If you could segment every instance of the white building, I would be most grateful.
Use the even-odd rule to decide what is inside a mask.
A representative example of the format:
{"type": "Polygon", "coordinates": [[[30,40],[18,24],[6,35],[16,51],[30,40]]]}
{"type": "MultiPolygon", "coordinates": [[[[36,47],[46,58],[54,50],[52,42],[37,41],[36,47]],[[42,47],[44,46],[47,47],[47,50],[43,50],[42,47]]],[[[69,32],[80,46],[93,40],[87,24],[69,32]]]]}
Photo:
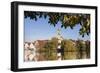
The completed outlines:
{"type": "Polygon", "coordinates": [[[34,44],[36,43],[31,43],[33,42],[29,43],[25,43],[24,48],[25,46],[25,58],[24,56],[26,62],[27,61],[34,61],[32,60],[37,61],[37,56],[36,58],[37,52],[37,50],[34,44]]]}

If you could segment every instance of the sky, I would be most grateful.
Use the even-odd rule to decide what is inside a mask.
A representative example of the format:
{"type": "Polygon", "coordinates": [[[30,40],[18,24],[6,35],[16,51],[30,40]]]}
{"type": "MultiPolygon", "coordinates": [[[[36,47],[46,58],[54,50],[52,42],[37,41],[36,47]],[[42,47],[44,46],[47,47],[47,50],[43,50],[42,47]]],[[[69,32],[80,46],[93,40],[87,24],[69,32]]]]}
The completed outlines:
{"type": "MultiPolygon", "coordinates": [[[[44,19],[45,18],[38,18],[37,21],[33,20],[32,20],[28,17],[29,18],[24,18],[24,41],[27,42],[31,42],[37,40],[46,40],[51,39],[51,38],[56,36],[57,32],[57,29],[61,27],[61,23],[59,21],[55,27],[54,26],[49,24],[48,22],[48,18],[44,19]]],[[[77,25],[72,29],[69,27],[67,29],[63,28],[61,28],[61,36],[65,39],[71,39],[75,40],[79,39],[86,40],[90,40],[90,36],[86,35],[82,38],[83,37],[79,34],[79,30],[81,26],[79,24],[77,25]]]]}

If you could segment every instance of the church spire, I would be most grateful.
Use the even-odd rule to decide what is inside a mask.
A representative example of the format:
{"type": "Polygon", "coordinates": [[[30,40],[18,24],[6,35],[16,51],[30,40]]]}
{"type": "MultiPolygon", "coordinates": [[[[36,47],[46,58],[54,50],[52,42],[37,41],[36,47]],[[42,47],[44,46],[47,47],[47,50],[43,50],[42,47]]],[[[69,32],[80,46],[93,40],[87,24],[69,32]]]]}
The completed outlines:
{"type": "Polygon", "coordinates": [[[61,29],[58,28],[57,31],[56,36],[58,40],[62,40],[63,39],[61,35],[61,29]]]}

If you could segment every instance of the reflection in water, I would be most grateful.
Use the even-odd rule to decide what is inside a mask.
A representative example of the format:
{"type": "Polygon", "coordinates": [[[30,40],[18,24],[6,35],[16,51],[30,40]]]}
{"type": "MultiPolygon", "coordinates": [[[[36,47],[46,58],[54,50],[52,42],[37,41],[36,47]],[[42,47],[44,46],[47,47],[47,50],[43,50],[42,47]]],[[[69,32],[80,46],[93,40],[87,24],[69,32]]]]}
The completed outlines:
{"type": "MultiPolygon", "coordinates": [[[[26,60],[24,61],[44,61],[57,60],[57,51],[51,51],[47,52],[47,51],[36,52],[36,55],[34,56],[32,56],[32,50],[25,50],[25,53],[28,54],[30,53],[29,58],[27,57],[28,58],[25,57],[26,60]],[[34,57],[34,59],[31,58],[34,57]]],[[[64,52],[64,55],[62,56],[62,60],[69,60],[82,59],[86,59],[90,58],[90,53],[87,53],[87,51],[67,51],[69,52],[64,52]]],[[[28,55],[27,54],[27,56],[28,56],[28,55]]]]}
{"type": "MultiPolygon", "coordinates": [[[[67,52],[64,52],[64,55],[62,56],[63,60],[67,60],[78,59],[83,59],[90,58],[90,55],[88,58],[88,53],[87,55],[86,51],[82,51],[81,53],[76,51],[77,52],[71,52],[73,51],[69,52],[71,51],[67,52]]],[[[41,51],[40,56],[44,58],[44,60],[57,60],[57,53],[56,52],[48,53],[48,56],[46,52],[42,52],[41,51]]],[[[40,60],[41,62],[41,59],[40,60]]],[[[43,60],[43,59],[42,58],[42,60],[43,60]]]]}
{"type": "Polygon", "coordinates": [[[61,49],[59,50],[57,50],[58,46],[57,48],[57,45],[60,45],[56,43],[54,39],[53,41],[55,42],[52,42],[48,41],[50,42],[46,41],[41,41],[37,43],[38,42],[34,43],[27,43],[23,46],[25,46],[24,51],[24,61],[47,61],[58,60],[59,57],[58,54],[59,51],[61,52],[60,57],[61,60],[68,60],[83,59],[89,59],[90,57],[90,41],[74,41],[74,42],[71,40],[69,40],[62,42],[62,47],[60,47],[61,49]],[[61,50],[62,48],[64,50],[61,50]]]}
{"type": "Polygon", "coordinates": [[[75,51],[77,52],[63,52],[65,53],[64,58],[65,59],[83,59],[87,58],[87,55],[85,51],[80,52],[82,53],[75,51]]]}

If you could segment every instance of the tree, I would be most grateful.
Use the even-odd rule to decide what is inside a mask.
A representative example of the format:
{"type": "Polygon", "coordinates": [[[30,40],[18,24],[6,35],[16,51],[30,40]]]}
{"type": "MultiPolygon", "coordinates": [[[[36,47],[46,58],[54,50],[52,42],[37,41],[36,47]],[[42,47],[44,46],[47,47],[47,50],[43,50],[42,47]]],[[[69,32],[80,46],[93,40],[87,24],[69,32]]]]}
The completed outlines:
{"type": "Polygon", "coordinates": [[[75,45],[74,41],[70,40],[63,40],[62,43],[62,45],[64,49],[64,57],[62,58],[67,59],[76,59],[76,53],[77,49],[75,45]]]}
{"type": "Polygon", "coordinates": [[[38,18],[40,18],[44,17],[45,19],[48,18],[49,19],[48,22],[49,23],[52,25],[54,25],[54,28],[59,21],[63,24],[61,24],[61,28],[65,28],[66,29],[68,27],[70,27],[72,30],[74,26],[78,24],[82,25],[81,26],[80,31],[79,29],[80,36],[81,34],[83,38],[85,34],[89,35],[90,33],[90,14],[86,14],[72,13],[60,13],[46,12],[37,12],[29,11],[25,11],[24,16],[25,18],[30,17],[30,19],[32,19],[36,21],[37,21],[38,18]]]}
{"type": "Polygon", "coordinates": [[[87,40],[86,43],[86,50],[87,58],[90,58],[90,41],[87,40]]]}
{"type": "Polygon", "coordinates": [[[57,58],[57,57],[56,53],[57,55],[56,50],[56,45],[55,44],[57,43],[56,40],[49,40],[45,45],[44,47],[46,51],[46,55],[45,53],[47,60],[56,60],[57,58]]]}
{"type": "MultiPolygon", "coordinates": [[[[81,59],[82,59],[85,54],[83,53],[86,52],[86,46],[85,41],[81,40],[77,40],[76,45],[78,52],[78,58],[81,59]]],[[[88,46],[90,46],[89,44],[88,46]]]]}

